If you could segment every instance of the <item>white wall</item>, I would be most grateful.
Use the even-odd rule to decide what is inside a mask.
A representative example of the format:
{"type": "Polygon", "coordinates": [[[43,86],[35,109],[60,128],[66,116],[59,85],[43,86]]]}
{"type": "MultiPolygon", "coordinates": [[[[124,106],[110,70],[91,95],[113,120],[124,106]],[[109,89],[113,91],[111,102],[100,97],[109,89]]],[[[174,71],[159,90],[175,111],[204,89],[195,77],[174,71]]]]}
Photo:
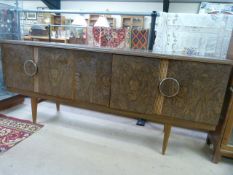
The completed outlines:
{"type": "Polygon", "coordinates": [[[22,5],[24,9],[37,9],[37,7],[48,7],[41,1],[23,1],[23,4],[22,5]]]}
{"type": "Polygon", "coordinates": [[[15,6],[15,1],[11,0],[6,1],[8,0],[0,0],[0,4],[1,3],[9,5],[15,6]]]}
{"type": "MultiPolygon", "coordinates": [[[[163,3],[159,3],[139,2],[97,2],[77,1],[78,2],[70,1],[63,1],[61,4],[61,8],[65,10],[71,10],[92,11],[104,11],[108,10],[111,11],[132,12],[143,12],[162,11],[163,9],[163,3]]],[[[197,13],[199,8],[199,3],[170,3],[170,5],[169,12],[180,13],[197,13]]],[[[121,17],[119,16],[114,16],[116,19],[117,27],[120,27],[121,23],[121,17]]],[[[150,17],[146,17],[145,20],[145,26],[149,28],[150,22],[150,17]]],[[[75,17],[71,15],[70,15],[66,17],[75,17]]]]}
{"type": "MultiPolygon", "coordinates": [[[[46,7],[46,5],[41,1],[27,1],[19,0],[19,7],[25,8],[36,9],[38,8],[36,7],[46,7]]],[[[10,5],[15,6],[15,4],[16,0],[0,0],[0,3],[2,3],[10,5]]]]}
{"type": "Polygon", "coordinates": [[[198,13],[199,9],[200,3],[170,3],[169,8],[169,12],[174,13],[198,13]]]}
{"type": "MultiPolygon", "coordinates": [[[[111,11],[132,12],[143,12],[162,11],[163,9],[163,3],[159,3],[153,2],[155,3],[143,2],[95,2],[79,1],[73,2],[75,1],[63,1],[61,4],[61,8],[65,10],[71,10],[92,11],[104,11],[108,10],[111,11]]],[[[169,12],[178,13],[197,13],[199,8],[200,3],[170,3],[169,12]]],[[[114,16],[116,19],[117,27],[120,27],[121,23],[121,17],[119,16],[114,16]]],[[[150,25],[150,17],[146,17],[145,20],[145,27],[149,27],[150,25]]],[[[68,16],[72,18],[72,15],[68,16]]]]}
{"type": "MultiPolygon", "coordinates": [[[[104,11],[108,10],[111,11],[130,12],[149,12],[149,13],[153,11],[162,11],[163,7],[163,4],[161,3],[152,3],[132,2],[95,2],[77,1],[78,2],[70,1],[65,1],[61,3],[61,8],[65,10],[71,10],[90,11],[104,11]]],[[[117,27],[120,27],[121,25],[121,16],[117,15],[114,15],[112,16],[116,18],[116,23],[117,27]]],[[[150,17],[146,17],[145,20],[145,26],[148,27],[149,27],[150,21],[150,17]]]]}
{"type": "Polygon", "coordinates": [[[117,11],[136,12],[150,12],[154,10],[161,11],[163,7],[163,4],[161,3],[151,3],[133,2],[100,2],[102,1],[96,2],[78,1],[63,1],[61,4],[62,9],[67,9],[82,10],[101,11],[109,10],[110,11],[117,11]]]}
{"type": "MultiPolygon", "coordinates": [[[[102,1],[97,2],[77,1],[62,1],[61,4],[61,9],[72,10],[96,11],[106,11],[104,10],[116,11],[137,12],[145,12],[158,11],[162,11],[163,7],[163,3],[132,2],[100,2],[102,1]]],[[[199,8],[200,3],[170,3],[170,5],[169,12],[180,13],[197,13],[199,8]]],[[[45,7],[46,5],[41,1],[28,1],[20,0],[18,4],[24,8],[36,9],[38,7],[45,7]]],[[[5,3],[10,5],[14,5],[15,4],[15,0],[0,0],[0,3],[5,3]]]]}
{"type": "MultiPolygon", "coordinates": [[[[77,10],[81,10],[100,11],[104,11],[108,9],[108,10],[113,11],[117,11],[136,12],[145,12],[158,11],[162,11],[163,9],[163,4],[161,3],[135,2],[97,2],[77,1],[78,2],[70,1],[63,1],[61,4],[62,9],[64,9],[71,10],[69,9],[77,10]]],[[[200,3],[170,3],[169,12],[180,13],[196,13],[198,12],[200,3]]]]}

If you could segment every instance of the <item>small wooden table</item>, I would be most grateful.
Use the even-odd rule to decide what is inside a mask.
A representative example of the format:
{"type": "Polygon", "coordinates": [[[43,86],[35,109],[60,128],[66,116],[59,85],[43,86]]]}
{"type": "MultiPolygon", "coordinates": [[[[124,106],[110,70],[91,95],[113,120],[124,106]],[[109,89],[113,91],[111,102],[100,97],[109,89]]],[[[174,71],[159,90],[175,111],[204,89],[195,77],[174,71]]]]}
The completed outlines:
{"type": "MultiPolygon", "coordinates": [[[[49,40],[49,38],[45,36],[24,36],[24,40],[31,41],[40,41],[49,42],[49,40]]],[[[51,41],[52,42],[64,43],[67,43],[68,40],[65,38],[51,38],[50,42],[51,41]]]]}

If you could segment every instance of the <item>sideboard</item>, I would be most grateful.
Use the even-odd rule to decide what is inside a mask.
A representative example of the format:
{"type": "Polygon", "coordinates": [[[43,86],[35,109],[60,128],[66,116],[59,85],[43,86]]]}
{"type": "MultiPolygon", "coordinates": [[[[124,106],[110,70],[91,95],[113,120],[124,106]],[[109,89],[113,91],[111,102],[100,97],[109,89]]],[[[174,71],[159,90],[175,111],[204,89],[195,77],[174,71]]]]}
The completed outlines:
{"type": "Polygon", "coordinates": [[[141,118],[154,122],[162,123],[165,127],[162,153],[165,154],[169,136],[171,131],[171,126],[175,126],[210,131],[215,130],[221,115],[224,98],[231,72],[233,61],[219,59],[159,54],[144,51],[107,49],[76,45],[40,42],[0,40],[3,59],[4,76],[7,88],[10,91],[26,95],[31,97],[32,113],[33,122],[36,122],[37,104],[39,98],[53,100],[57,102],[57,107],[59,110],[59,104],[63,103],[67,104],[104,112],[118,114],[126,117],[141,118]]]}

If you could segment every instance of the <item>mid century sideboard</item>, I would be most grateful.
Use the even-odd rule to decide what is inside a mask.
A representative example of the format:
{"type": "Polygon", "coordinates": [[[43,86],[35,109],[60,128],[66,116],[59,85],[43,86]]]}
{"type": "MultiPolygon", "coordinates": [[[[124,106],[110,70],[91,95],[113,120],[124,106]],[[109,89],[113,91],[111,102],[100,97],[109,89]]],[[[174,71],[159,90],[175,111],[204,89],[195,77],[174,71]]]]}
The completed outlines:
{"type": "Polygon", "coordinates": [[[53,100],[57,102],[57,106],[59,109],[59,103],[63,103],[105,112],[112,113],[134,118],[142,118],[154,122],[165,124],[163,148],[162,153],[165,153],[171,128],[171,126],[175,126],[210,131],[215,130],[221,114],[224,98],[232,68],[233,60],[228,60],[183,56],[179,56],[159,54],[148,52],[141,52],[130,50],[123,50],[96,48],[85,46],[25,41],[15,41],[5,40],[0,42],[3,54],[3,65],[6,85],[8,90],[14,92],[29,96],[31,97],[32,113],[33,122],[36,122],[37,103],[39,98],[53,100]]]}

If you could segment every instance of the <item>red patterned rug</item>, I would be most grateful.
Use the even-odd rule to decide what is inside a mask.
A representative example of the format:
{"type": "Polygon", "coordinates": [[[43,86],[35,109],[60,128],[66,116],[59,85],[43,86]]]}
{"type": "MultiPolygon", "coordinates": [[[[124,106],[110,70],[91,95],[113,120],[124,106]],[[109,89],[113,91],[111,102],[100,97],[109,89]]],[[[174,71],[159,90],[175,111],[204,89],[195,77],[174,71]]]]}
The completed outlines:
{"type": "Polygon", "coordinates": [[[3,152],[8,150],[14,146],[18,143],[25,139],[41,128],[43,127],[43,125],[35,124],[29,121],[6,116],[2,114],[0,114],[0,152],[3,152]]]}
{"type": "Polygon", "coordinates": [[[133,29],[131,35],[131,47],[134,49],[147,49],[148,43],[148,35],[149,31],[147,30],[143,30],[133,29]]]}
{"type": "Polygon", "coordinates": [[[123,28],[119,29],[115,29],[104,27],[94,27],[93,30],[93,35],[96,42],[99,43],[100,46],[103,47],[117,48],[121,45],[125,45],[125,41],[127,30],[128,29],[123,28]]]}

